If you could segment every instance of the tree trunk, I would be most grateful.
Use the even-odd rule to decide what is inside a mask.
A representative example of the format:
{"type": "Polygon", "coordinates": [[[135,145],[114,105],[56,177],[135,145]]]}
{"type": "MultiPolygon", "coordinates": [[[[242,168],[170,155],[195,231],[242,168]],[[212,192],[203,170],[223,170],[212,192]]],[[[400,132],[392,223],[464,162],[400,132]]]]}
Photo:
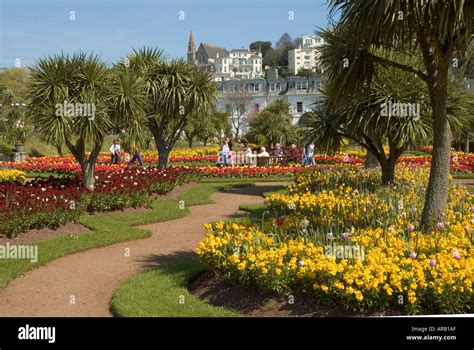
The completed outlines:
{"type": "Polygon", "coordinates": [[[193,148],[193,137],[189,137],[188,140],[188,148],[191,149],[193,148]]]}
{"type": "Polygon", "coordinates": [[[95,185],[94,168],[94,164],[93,163],[92,165],[90,161],[85,161],[85,163],[81,166],[83,173],[82,181],[83,187],[89,189],[89,190],[93,190],[95,185]]]}
{"type": "Polygon", "coordinates": [[[203,139],[203,143],[204,147],[206,147],[208,142],[209,136],[205,136],[203,139]]]}
{"type": "Polygon", "coordinates": [[[387,185],[391,184],[395,182],[396,159],[395,159],[390,158],[380,163],[381,164],[382,172],[382,183],[383,185],[387,185]]]}
{"type": "Polygon", "coordinates": [[[469,137],[469,131],[470,130],[466,131],[465,135],[465,139],[464,142],[465,140],[464,151],[465,153],[469,153],[470,152],[469,137]]]}
{"type": "Polygon", "coordinates": [[[159,155],[158,160],[158,167],[161,169],[165,169],[168,165],[169,154],[169,150],[163,143],[159,142],[158,144],[157,142],[157,147],[159,155]]]}
{"type": "Polygon", "coordinates": [[[56,145],[56,149],[58,153],[58,155],[63,156],[62,147],[63,146],[59,143],[57,144],[56,145]]]}
{"type": "Polygon", "coordinates": [[[442,62],[438,62],[436,80],[433,79],[434,84],[429,84],[431,104],[433,108],[434,130],[432,160],[429,181],[426,192],[425,202],[421,221],[421,225],[424,230],[431,229],[438,222],[443,221],[448,195],[450,164],[451,131],[447,116],[447,79],[449,60],[443,57],[442,62]]]}

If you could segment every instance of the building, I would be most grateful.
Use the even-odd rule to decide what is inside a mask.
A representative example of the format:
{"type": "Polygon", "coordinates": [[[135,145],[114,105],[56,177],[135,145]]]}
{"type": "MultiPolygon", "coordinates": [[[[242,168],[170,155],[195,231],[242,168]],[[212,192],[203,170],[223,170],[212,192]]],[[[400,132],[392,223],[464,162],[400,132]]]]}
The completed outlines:
{"type": "Polygon", "coordinates": [[[193,34],[191,31],[188,45],[188,49],[187,60],[190,65],[203,69],[213,74],[215,80],[220,81],[232,79],[255,79],[263,76],[262,67],[262,53],[244,49],[234,49],[229,52],[224,47],[203,43],[200,44],[197,50],[193,34]]]}
{"type": "Polygon", "coordinates": [[[319,70],[319,53],[318,48],[324,44],[324,40],[318,36],[314,35],[303,35],[301,38],[301,42],[299,47],[288,52],[288,67],[290,74],[295,75],[302,69],[315,70],[319,70]]]}
{"type": "Polygon", "coordinates": [[[322,99],[322,94],[318,91],[322,84],[321,78],[303,77],[294,76],[283,79],[259,79],[227,80],[219,83],[218,94],[217,109],[221,111],[228,111],[231,115],[231,125],[237,118],[241,123],[240,133],[246,133],[248,130],[248,120],[268,104],[278,99],[283,99],[289,104],[293,115],[293,123],[297,124],[301,116],[306,112],[311,111],[316,101],[322,99]]]}

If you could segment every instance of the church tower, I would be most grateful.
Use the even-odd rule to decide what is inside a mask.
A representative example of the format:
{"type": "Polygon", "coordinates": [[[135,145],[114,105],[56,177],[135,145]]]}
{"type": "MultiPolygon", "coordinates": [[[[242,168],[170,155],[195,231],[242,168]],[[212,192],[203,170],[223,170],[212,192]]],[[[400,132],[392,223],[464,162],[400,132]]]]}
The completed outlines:
{"type": "Polygon", "coordinates": [[[188,64],[192,66],[197,66],[196,51],[196,47],[194,37],[192,32],[191,30],[190,34],[188,46],[187,59],[188,64]]]}

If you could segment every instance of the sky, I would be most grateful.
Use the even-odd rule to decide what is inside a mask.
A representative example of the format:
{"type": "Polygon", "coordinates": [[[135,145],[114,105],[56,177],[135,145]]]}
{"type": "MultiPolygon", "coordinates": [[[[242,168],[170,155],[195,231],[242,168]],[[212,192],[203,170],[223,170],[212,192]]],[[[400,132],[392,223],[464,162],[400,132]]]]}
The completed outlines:
{"type": "Polygon", "coordinates": [[[253,41],[260,40],[276,42],[283,33],[287,32],[294,38],[304,34],[311,34],[319,27],[326,27],[328,19],[328,10],[324,0],[0,0],[0,67],[32,66],[38,58],[63,52],[72,53],[80,51],[97,54],[104,60],[110,63],[114,62],[130,53],[132,49],[148,46],[161,48],[169,57],[186,58],[189,31],[193,31],[197,46],[202,42],[223,46],[227,49],[247,47],[253,41]]]}

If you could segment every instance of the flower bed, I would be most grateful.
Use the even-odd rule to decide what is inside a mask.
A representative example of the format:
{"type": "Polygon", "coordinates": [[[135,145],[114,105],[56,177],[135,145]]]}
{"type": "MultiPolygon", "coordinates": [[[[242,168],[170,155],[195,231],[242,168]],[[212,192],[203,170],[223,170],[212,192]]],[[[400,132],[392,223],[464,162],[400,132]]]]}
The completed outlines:
{"type": "Polygon", "coordinates": [[[26,175],[23,171],[15,170],[0,170],[0,183],[18,181],[23,181],[26,179],[26,175]]]}
{"type": "Polygon", "coordinates": [[[170,168],[165,171],[161,171],[155,167],[121,169],[117,171],[99,171],[96,176],[96,184],[94,191],[84,190],[81,186],[80,176],[62,179],[56,179],[36,180],[23,184],[17,182],[0,184],[0,220],[3,224],[0,228],[0,234],[9,236],[13,236],[28,229],[47,227],[55,228],[71,220],[75,220],[79,216],[86,211],[91,212],[113,210],[129,207],[147,206],[150,202],[149,196],[154,193],[161,194],[166,193],[179,183],[189,181],[194,175],[194,171],[181,168],[170,168]]]}
{"type": "Polygon", "coordinates": [[[325,303],[342,305],[353,311],[379,311],[402,308],[405,312],[411,314],[425,311],[447,313],[464,313],[474,308],[474,286],[473,197],[462,187],[451,187],[446,219],[438,224],[429,234],[420,232],[418,224],[428,171],[407,168],[399,172],[397,188],[388,188],[377,185],[375,172],[358,170],[304,173],[297,175],[289,195],[274,195],[267,199],[268,219],[258,225],[222,222],[206,226],[207,234],[196,251],[209,268],[222,276],[244,284],[280,293],[288,294],[298,291],[308,293],[325,303]]]}

